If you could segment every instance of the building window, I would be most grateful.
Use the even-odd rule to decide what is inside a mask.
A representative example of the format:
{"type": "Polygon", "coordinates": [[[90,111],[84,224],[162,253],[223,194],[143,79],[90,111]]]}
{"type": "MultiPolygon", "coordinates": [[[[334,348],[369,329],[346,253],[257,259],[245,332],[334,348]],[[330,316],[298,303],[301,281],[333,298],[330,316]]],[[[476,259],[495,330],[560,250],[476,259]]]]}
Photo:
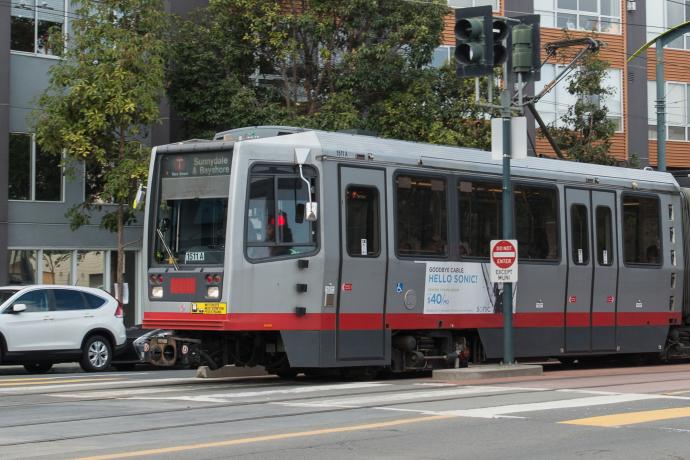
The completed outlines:
{"type": "Polygon", "coordinates": [[[448,0],[448,6],[454,8],[462,8],[480,6],[491,6],[494,11],[499,11],[499,0],[448,0]]]}
{"type": "Polygon", "coordinates": [[[41,151],[35,141],[35,136],[21,133],[10,133],[9,142],[9,171],[8,194],[9,199],[16,200],[56,201],[62,201],[63,176],[61,160],[58,156],[47,154],[41,151]]]}
{"type": "Polygon", "coordinates": [[[44,250],[42,260],[42,284],[72,284],[72,269],[71,265],[72,251],[66,251],[44,250]]]}
{"type": "MultiPolygon", "coordinates": [[[[689,84],[685,83],[671,82],[666,82],[666,136],[667,140],[684,141],[690,141],[690,103],[687,98],[690,93],[689,84]]],[[[648,81],[648,116],[649,124],[648,129],[649,139],[657,139],[656,96],[656,81],[648,81]]]]}
{"type": "Polygon", "coordinates": [[[37,270],[37,250],[9,250],[9,268],[8,272],[9,276],[9,283],[12,284],[27,285],[36,284],[37,270]]]}
{"type": "Polygon", "coordinates": [[[58,31],[64,34],[67,15],[68,4],[67,0],[12,0],[11,7],[11,50],[33,53],[43,55],[58,55],[61,46],[53,46],[48,39],[51,33],[58,31]]]}
{"type": "Polygon", "coordinates": [[[621,34],[620,24],[621,20],[620,5],[620,0],[534,0],[534,12],[541,16],[540,26],[564,29],[594,31],[608,33],[621,34]]]}
{"type": "MultiPolygon", "coordinates": [[[[561,117],[566,114],[569,108],[575,104],[578,98],[568,92],[570,77],[562,80],[537,103],[536,107],[546,124],[554,124],[558,127],[563,127],[561,117]]],[[[621,69],[608,69],[607,74],[602,83],[602,87],[611,89],[612,93],[601,102],[608,110],[607,118],[614,122],[616,132],[623,132],[622,76],[621,69]]],[[[548,64],[541,67],[541,80],[535,82],[535,94],[539,94],[547,83],[551,82],[564,67],[559,65],[548,64]]]]}
{"type": "MultiPolygon", "coordinates": [[[[649,1],[646,2],[646,14],[647,36],[648,41],[654,39],[660,34],[671,28],[683,23],[690,19],[690,4],[679,0],[661,0],[649,1]]],[[[669,43],[666,47],[681,49],[690,49],[690,34],[686,34],[669,43]]]]}
{"type": "Polygon", "coordinates": [[[444,257],[448,255],[447,238],[447,210],[446,181],[442,178],[419,176],[399,175],[396,179],[396,215],[397,251],[400,256],[435,257],[444,257]]]}
{"type": "Polygon", "coordinates": [[[78,251],[76,255],[76,285],[105,289],[105,251],[78,251]]]}
{"type": "Polygon", "coordinates": [[[455,46],[438,46],[434,51],[432,56],[432,60],[430,66],[436,68],[440,68],[446,65],[453,60],[455,50],[455,46]]]}

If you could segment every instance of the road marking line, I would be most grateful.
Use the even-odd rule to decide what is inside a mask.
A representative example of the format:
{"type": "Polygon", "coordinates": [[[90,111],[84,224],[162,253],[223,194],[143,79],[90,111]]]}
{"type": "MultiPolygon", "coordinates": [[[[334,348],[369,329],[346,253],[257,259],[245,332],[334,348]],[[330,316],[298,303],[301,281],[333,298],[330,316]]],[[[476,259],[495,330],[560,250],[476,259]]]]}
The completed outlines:
{"type": "Polygon", "coordinates": [[[439,412],[439,414],[463,417],[488,418],[501,418],[509,414],[552,410],[614,404],[654,399],[666,399],[666,397],[659,395],[637,394],[619,394],[615,395],[596,396],[572,399],[510,405],[462,410],[445,411],[439,412]]]}
{"type": "MultiPolygon", "coordinates": [[[[51,385],[80,382],[80,383],[89,382],[93,382],[93,379],[67,379],[63,380],[43,381],[29,381],[10,383],[0,383],[0,387],[21,387],[25,385],[51,385]]],[[[98,382],[111,381],[121,381],[124,379],[114,378],[102,378],[97,380],[98,382]]]]}
{"type": "Polygon", "coordinates": [[[679,408],[674,408],[644,411],[615,414],[563,421],[558,423],[564,424],[601,427],[616,427],[644,423],[665,420],[690,417],[690,407],[681,407],[679,408]]]}
{"type": "Polygon", "coordinates": [[[159,396],[135,396],[125,399],[134,400],[171,400],[200,402],[219,403],[228,402],[240,398],[244,398],[265,397],[277,395],[290,395],[301,394],[334,390],[345,390],[391,386],[393,384],[377,382],[363,382],[361,383],[299,386],[285,389],[277,389],[257,391],[249,391],[233,393],[220,393],[203,395],[159,396]]]}
{"type": "Polygon", "coordinates": [[[346,407],[351,408],[365,406],[372,404],[382,404],[399,402],[404,401],[412,401],[443,397],[481,396],[482,394],[491,395],[496,393],[509,392],[514,390],[513,388],[501,387],[478,386],[476,387],[466,387],[450,389],[444,389],[424,391],[417,390],[394,393],[383,394],[355,395],[349,397],[327,398],[306,402],[286,402],[274,403],[286,406],[323,408],[334,407],[346,407]]]}
{"type": "Polygon", "coordinates": [[[326,435],[331,434],[385,428],[403,425],[449,419],[454,417],[441,415],[439,416],[419,417],[393,420],[385,422],[379,422],[357,425],[307,431],[250,437],[223,441],[183,445],[168,447],[125,452],[80,458],[76,460],[109,460],[127,458],[150,455],[159,455],[201,449],[205,449],[271,441],[275,441],[305,437],[326,435]]]}
{"type": "Polygon", "coordinates": [[[677,391],[675,391],[665,392],[661,394],[672,396],[675,395],[685,394],[690,393],[690,390],[681,390],[677,391]]]}
{"type": "MultiPolygon", "coordinates": [[[[57,381],[67,379],[73,379],[77,377],[71,376],[60,376],[58,377],[29,377],[25,378],[5,379],[0,379],[0,383],[18,382],[35,381],[45,381],[51,383],[50,381],[57,381]]],[[[103,376],[96,376],[96,378],[91,377],[87,378],[81,377],[80,378],[86,381],[101,381],[103,376]]],[[[115,376],[113,375],[109,375],[108,378],[115,376]]]]}

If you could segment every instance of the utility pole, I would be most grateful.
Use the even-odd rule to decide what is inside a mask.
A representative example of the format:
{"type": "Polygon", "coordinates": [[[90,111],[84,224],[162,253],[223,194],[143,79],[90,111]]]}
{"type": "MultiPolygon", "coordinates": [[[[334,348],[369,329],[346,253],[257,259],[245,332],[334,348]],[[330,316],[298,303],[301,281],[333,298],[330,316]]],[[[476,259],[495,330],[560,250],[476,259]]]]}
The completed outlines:
{"type": "MultiPolygon", "coordinates": [[[[456,74],[460,78],[487,76],[491,88],[494,67],[503,65],[503,86],[500,97],[500,107],[488,103],[492,108],[500,108],[502,141],[502,237],[506,247],[513,248],[514,229],[512,211],[513,198],[511,176],[512,141],[511,137],[512,121],[512,105],[513,73],[517,72],[520,98],[517,105],[522,110],[522,78],[531,79],[539,79],[540,60],[539,35],[539,15],[531,15],[512,18],[494,17],[490,6],[456,9],[456,74]]],[[[514,248],[515,263],[514,276],[504,278],[502,298],[504,328],[504,364],[514,364],[513,335],[513,282],[517,280],[517,249],[514,248]]]]}
{"type": "Polygon", "coordinates": [[[669,43],[689,32],[690,32],[690,21],[687,21],[666,31],[645,44],[628,58],[627,62],[629,63],[653,45],[656,45],[656,103],[657,125],[657,156],[658,160],[657,169],[660,171],[666,171],[666,111],[665,88],[664,65],[664,47],[669,43]]]}

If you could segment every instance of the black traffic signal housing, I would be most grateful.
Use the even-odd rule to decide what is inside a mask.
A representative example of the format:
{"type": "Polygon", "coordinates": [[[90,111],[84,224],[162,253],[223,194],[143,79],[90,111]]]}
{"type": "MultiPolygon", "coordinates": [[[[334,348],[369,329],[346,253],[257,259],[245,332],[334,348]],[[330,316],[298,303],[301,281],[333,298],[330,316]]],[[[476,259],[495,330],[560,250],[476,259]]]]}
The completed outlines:
{"type": "Polygon", "coordinates": [[[481,7],[460,8],[455,10],[456,18],[455,28],[456,44],[455,54],[456,62],[456,72],[458,77],[476,77],[493,73],[493,67],[503,64],[506,60],[508,55],[507,39],[510,33],[510,24],[505,18],[493,17],[491,6],[479,6],[481,7]]]}
{"type": "Polygon", "coordinates": [[[460,8],[455,10],[456,21],[455,25],[456,49],[455,47],[456,71],[458,77],[473,77],[491,74],[493,70],[493,43],[492,20],[492,6],[479,6],[481,7],[460,8]]]}
{"type": "Polygon", "coordinates": [[[520,24],[513,27],[511,40],[512,44],[510,65],[512,73],[521,73],[523,77],[523,81],[535,81],[540,80],[541,57],[540,52],[540,15],[527,15],[514,18],[519,20],[520,24]]]}

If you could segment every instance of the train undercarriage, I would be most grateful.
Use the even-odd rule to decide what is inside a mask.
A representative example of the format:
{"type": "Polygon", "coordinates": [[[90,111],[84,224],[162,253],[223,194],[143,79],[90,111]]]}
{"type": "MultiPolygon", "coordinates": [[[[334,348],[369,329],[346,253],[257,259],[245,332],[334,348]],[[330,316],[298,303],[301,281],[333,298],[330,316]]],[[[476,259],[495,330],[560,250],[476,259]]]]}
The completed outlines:
{"type": "MultiPolygon", "coordinates": [[[[157,366],[166,367],[181,365],[194,367],[205,365],[214,370],[227,365],[246,367],[262,366],[270,373],[287,378],[303,373],[312,376],[340,376],[348,378],[373,377],[381,372],[392,373],[424,372],[436,369],[465,367],[470,363],[480,363],[487,360],[477,330],[462,331],[424,330],[395,331],[392,336],[390,365],[334,367],[294,367],[290,365],[289,355],[284,345],[280,332],[236,332],[174,331],[152,337],[144,349],[144,360],[157,366]]],[[[670,361],[690,358],[690,326],[678,326],[670,329],[663,351],[645,354],[666,361],[670,361]]],[[[565,363],[579,360],[600,358],[605,355],[598,353],[583,356],[567,355],[560,358],[565,363]]]]}
{"type": "Polygon", "coordinates": [[[167,367],[177,365],[198,366],[205,365],[214,370],[227,365],[247,367],[262,366],[270,373],[285,377],[291,377],[299,373],[311,375],[329,375],[338,374],[349,377],[372,375],[381,371],[398,373],[403,372],[428,371],[433,369],[466,367],[470,361],[481,362],[483,358],[480,339],[473,330],[462,334],[448,331],[399,331],[392,336],[391,365],[301,368],[291,366],[280,332],[232,332],[224,333],[189,331],[176,331],[152,337],[144,348],[144,360],[156,366],[167,367]],[[475,347],[473,352],[471,344],[475,347]]]}

